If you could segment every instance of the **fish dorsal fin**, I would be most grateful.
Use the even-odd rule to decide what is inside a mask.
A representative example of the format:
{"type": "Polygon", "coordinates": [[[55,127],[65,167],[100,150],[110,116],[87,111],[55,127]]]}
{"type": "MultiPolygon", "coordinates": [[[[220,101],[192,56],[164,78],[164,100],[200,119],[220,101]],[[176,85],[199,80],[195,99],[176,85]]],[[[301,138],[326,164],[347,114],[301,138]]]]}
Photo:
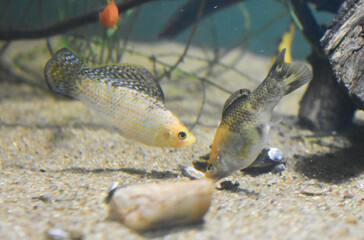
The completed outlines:
{"type": "Polygon", "coordinates": [[[110,65],[94,68],[84,68],[83,73],[94,79],[98,81],[102,81],[115,87],[124,87],[132,89],[146,94],[153,98],[154,98],[161,102],[164,102],[164,95],[160,85],[153,76],[148,70],[142,67],[134,65],[110,65]]]}
{"type": "Polygon", "coordinates": [[[223,108],[222,114],[222,118],[224,118],[229,111],[237,101],[245,98],[249,96],[250,94],[250,90],[246,89],[242,89],[235,91],[226,101],[223,108]]]}

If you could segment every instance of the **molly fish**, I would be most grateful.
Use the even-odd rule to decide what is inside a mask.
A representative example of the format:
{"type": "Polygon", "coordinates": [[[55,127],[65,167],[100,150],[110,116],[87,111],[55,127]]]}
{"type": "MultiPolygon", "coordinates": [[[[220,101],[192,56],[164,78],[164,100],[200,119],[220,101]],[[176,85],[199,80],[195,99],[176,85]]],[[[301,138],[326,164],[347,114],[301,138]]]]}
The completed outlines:
{"type": "Polygon", "coordinates": [[[108,65],[92,68],[84,67],[82,62],[68,49],[61,49],[55,55],[46,65],[44,72],[47,85],[55,93],[81,101],[106,119],[120,130],[123,136],[151,146],[177,148],[195,143],[196,138],[172,112],[166,109],[163,104],[164,100],[164,94],[159,84],[148,70],[140,66],[118,64],[112,65],[108,65]]]}
{"type": "Polygon", "coordinates": [[[269,129],[273,122],[271,117],[273,110],[283,96],[290,93],[311,80],[312,76],[311,72],[305,64],[297,63],[293,63],[289,64],[284,62],[285,48],[278,55],[265,80],[252,92],[246,89],[241,89],[232,94],[224,104],[221,121],[214,138],[210,155],[206,168],[205,177],[219,179],[227,176],[236,170],[244,169],[252,163],[267,143],[269,129]]]}

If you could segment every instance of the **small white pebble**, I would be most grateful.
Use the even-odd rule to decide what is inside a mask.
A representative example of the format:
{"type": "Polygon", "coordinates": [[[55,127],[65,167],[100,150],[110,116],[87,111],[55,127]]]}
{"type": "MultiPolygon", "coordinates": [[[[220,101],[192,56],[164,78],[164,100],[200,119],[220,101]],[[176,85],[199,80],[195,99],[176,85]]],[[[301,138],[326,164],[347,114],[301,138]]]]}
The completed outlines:
{"type": "Polygon", "coordinates": [[[68,238],[69,237],[69,233],[63,230],[54,228],[55,229],[51,229],[47,231],[47,235],[49,239],[56,240],[63,240],[68,238]]]}

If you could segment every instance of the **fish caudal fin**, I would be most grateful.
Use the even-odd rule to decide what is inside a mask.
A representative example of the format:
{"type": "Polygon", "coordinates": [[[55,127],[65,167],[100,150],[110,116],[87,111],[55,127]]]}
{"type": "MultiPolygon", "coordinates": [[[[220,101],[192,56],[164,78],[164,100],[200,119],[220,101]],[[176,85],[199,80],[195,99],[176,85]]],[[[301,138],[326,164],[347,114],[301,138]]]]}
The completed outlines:
{"type": "Polygon", "coordinates": [[[285,48],[278,54],[277,58],[270,71],[267,78],[271,79],[275,79],[279,84],[283,91],[284,95],[288,94],[297,89],[308,82],[312,79],[312,74],[308,67],[304,64],[300,63],[284,63],[285,48]]]}
{"type": "Polygon", "coordinates": [[[54,92],[61,95],[70,97],[74,99],[73,90],[74,89],[73,85],[83,65],[81,61],[78,60],[70,50],[65,48],[58,51],[53,58],[48,61],[45,67],[44,73],[46,82],[49,88],[54,92]]]}

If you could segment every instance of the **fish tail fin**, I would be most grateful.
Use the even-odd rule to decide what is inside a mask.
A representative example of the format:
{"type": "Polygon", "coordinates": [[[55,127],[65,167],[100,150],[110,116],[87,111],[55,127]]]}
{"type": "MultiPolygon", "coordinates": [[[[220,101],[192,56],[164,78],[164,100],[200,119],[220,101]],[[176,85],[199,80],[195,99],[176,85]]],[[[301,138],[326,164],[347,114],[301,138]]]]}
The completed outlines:
{"type": "Polygon", "coordinates": [[[49,88],[54,92],[61,95],[69,97],[74,98],[73,90],[75,81],[77,76],[82,68],[83,65],[81,61],[77,58],[74,55],[70,50],[64,48],[58,51],[57,51],[54,57],[48,61],[45,67],[44,72],[46,82],[49,88]]]}
{"type": "Polygon", "coordinates": [[[278,55],[276,60],[271,69],[268,75],[268,79],[274,79],[278,81],[279,85],[283,91],[284,96],[285,95],[290,93],[302,86],[308,82],[312,79],[312,74],[308,67],[304,64],[300,63],[287,63],[284,61],[285,49],[283,49],[278,55]]]}

